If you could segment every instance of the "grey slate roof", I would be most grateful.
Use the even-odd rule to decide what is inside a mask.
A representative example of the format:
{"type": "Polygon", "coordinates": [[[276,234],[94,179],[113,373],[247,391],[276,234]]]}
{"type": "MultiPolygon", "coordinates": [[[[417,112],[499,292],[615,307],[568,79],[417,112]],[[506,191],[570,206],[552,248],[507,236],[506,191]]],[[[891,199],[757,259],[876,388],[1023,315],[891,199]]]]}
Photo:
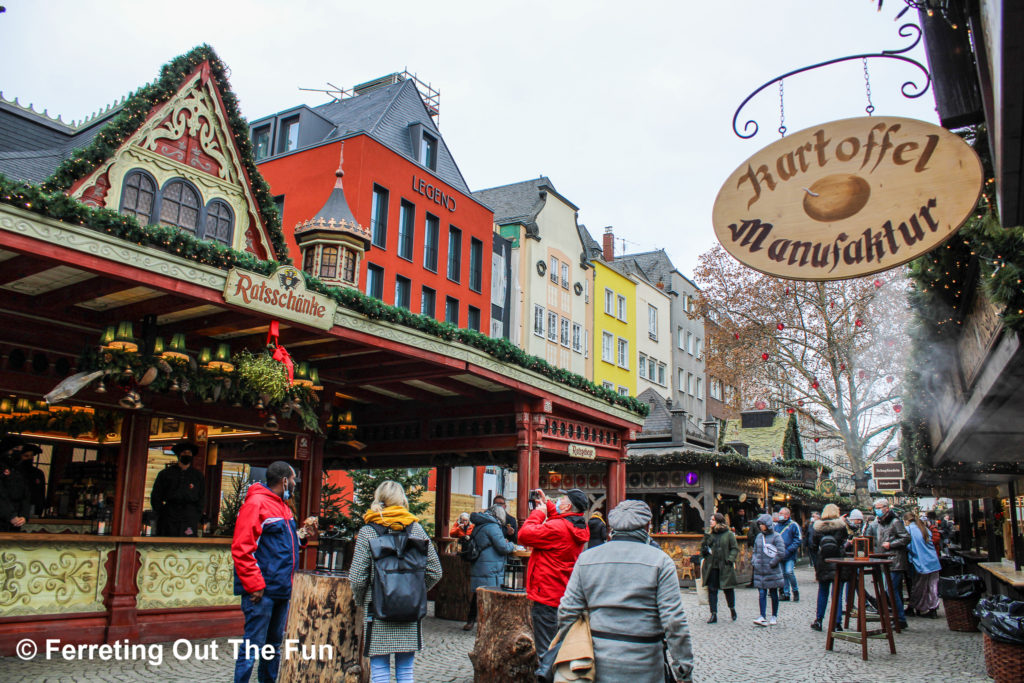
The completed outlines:
{"type": "Polygon", "coordinates": [[[584,255],[587,260],[593,260],[601,257],[603,252],[603,248],[591,235],[585,225],[579,223],[578,228],[579,235],[584,248],[584,255]]]}
{"type": "Polygon", "coordinates": [[[390,149],[416,162],[419,150],[414,150],[409,128],[418,123],[438,139],[437,170],[431,172],[447,184],[468,195],[470,190],[440,132],[428,111],[413,80],[404,80],[366,93],[311,108],[315,113],[333,123],[335,127],[320,144],[359,134],[366,134],[390,149]]]}
{"type": "Polygon", "coordinates": [[[90,120],[87,126],[79,128],[54,120],[42,114],[0,99],[0,173],[15,180],[39,183],[51,176],[61,161],[69,157],[74,150],[88,145],[113,115],[119,111],[120,107],[113,108],[102,116],[90,120]]]}
{"type": "Polygon", "coordinates": [[[647,388],[636,397],[640,401],[646,403],[650,406],[650,411],[644,422],[642,430],[638,437],[643,438],[671,434],[671,416],[669,412],[666,399],[651,388],[647,388]]]}
{"type": "Polygon", "coordinates": [[[551,191],[557,193],[549,178],[542,176],[537,178],[501,186],[480,190],[473,193],[474,198],[491,208],[494,212],[494,222],[500,224],[520,223],[526,226],[534,222],[545,202],[544,192],[551,191]]]}

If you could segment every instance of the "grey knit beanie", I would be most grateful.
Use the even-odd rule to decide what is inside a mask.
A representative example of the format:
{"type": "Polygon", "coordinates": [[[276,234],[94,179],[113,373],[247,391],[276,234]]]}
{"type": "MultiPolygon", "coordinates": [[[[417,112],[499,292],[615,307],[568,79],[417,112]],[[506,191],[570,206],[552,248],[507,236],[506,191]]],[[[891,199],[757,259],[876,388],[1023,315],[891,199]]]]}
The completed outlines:
{"type": "Polygon", "coordinates": [[[630,531],[638,529],[645,529],[653,517],[650,508],[645,502],[638,500],[625,500],[615,507],[608,515],[608,523],[613,531],[630,531]]]}

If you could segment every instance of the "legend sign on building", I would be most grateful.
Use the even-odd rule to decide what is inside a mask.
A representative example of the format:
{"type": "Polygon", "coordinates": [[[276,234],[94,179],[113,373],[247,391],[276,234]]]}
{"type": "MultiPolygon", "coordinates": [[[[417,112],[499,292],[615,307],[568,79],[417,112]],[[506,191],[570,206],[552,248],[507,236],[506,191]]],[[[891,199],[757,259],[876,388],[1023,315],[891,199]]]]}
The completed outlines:
{"type": "Polygon", "coordinates": [[[767,274],[790,279],[817,281],[851,278],[891,269],[927,253],[953,236],[974,210],[983,188],[983,170],[978,156],[962,138],[939,126],[913,119],[890,117],[861,117],[823,124],[794,133],[764,148],[742,164],[727,178],[715,201],[712,218],[716,236],[726,250],[744,264],[767,274]]]}

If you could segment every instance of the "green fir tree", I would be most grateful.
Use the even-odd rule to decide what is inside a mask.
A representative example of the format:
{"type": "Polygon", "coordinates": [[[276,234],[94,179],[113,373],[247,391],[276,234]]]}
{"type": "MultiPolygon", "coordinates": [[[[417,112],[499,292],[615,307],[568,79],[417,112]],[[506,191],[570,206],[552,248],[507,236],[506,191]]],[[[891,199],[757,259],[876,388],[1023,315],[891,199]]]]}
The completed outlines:
{"type": "Polygon", "coordinates": [[[803,460],[803,451],[799,435],[799,431],[795,414],[791,414],[785,432],[782,450],[783,460],[803,460]]]}
{"type": "MultiPolygon", "coordinates": [[[[426,488],[426,480],[430,469],[423,468],[419,469],[392,469],[350,470],[349,474],[353,482],[353,501],[349,504],[347,517],[350,535],[353,535],[364,524],[363,517],[372,502],[376,488],[386,480],[393,480],[402,485],[408,498],[410,512],[418,517],[424,514],[430,504],[420,500],[426,488]]],[[[424,524],[428,534],[432,531],[424,524]]]]}
{"type": "Polygon", "coordinates": [[[249,486],[252,482],[248,466],[233,479],[231,491],[223,497],[220,509],[220,519],[218,527],[218,534],[224,536],[233,536],[234,531],[240,509],[245,500],[249,486]]]}

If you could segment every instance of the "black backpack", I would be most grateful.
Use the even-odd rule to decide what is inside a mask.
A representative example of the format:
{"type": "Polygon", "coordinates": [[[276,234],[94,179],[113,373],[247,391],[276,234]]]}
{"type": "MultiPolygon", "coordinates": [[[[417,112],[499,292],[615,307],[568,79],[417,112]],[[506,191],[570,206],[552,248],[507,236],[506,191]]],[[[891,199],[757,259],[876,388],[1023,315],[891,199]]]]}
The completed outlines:
{"type": "Polygon", "coordinates": [[[378,536],[368,541],[374,570],[371,606],[374,620],[401,622],[416,622],[425,617],[427,610],[427,595],[425,575],[429,543],[428,539],[411,537],[409,532],[411,525],[399,531],[392,531],[379,524],[372,524],[378,536]]]}
{"type": "Polygon", "coordinates": [[[834,535],[826,533],[822,535],[818,545],[818,557],[822,560],[830,558],[838,558],[841,554],[841,549],[834,535]]]}
{"type": "Polygon", "coordinates": [[[483,549],[477,540],[476,535],[477,529],[484,525],[477,524],[469,535],[459,538],[459,549],[458,554],[464,561],[472,563],[477,561],[483,549]]]}

